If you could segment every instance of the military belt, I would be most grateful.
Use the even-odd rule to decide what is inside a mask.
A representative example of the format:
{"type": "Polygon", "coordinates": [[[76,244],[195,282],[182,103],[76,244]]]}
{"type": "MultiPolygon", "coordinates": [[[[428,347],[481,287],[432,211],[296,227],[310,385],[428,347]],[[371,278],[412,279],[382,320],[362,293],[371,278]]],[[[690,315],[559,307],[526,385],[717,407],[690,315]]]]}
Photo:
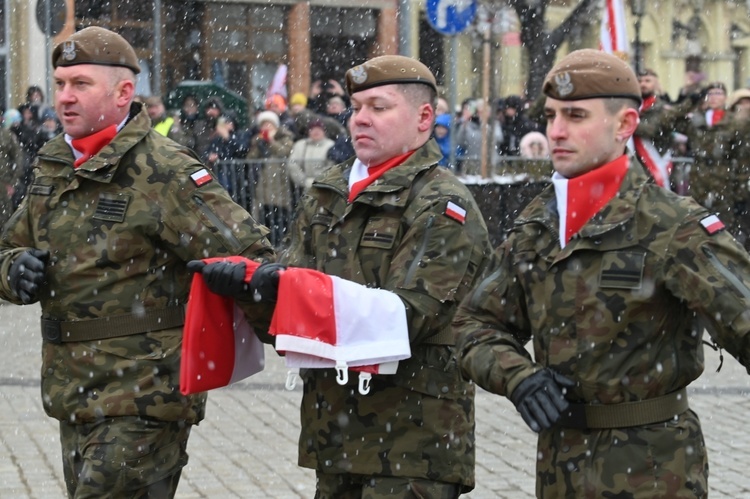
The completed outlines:
{"type": "Polygon", "coordinates": [[[444,328],[443,330],[425,339],[422,343],[426,344],[437,345],[455,345],[455,338],[453,333],[452,328],[444,328]]]}
{"type": "Polygon", "coordinates": [[[647,425],[666,421],[674,418],[689,409],[686,388],[669,394],[645,400],[615,404],[571,404],[569,409],[557,423],[558,427],[577,429],[595,429],[622,428],[647,425]]]}
{"type": "Polygon", "coordinates": [[[99,340],[145,333],[182,326],[185,319],[185,310],[184,306],[159,309],[151,309],[141,313],[132,313],[98,318],[67,321],[62,321],[47,319],[41,319],[41,327],[43,340],[51,343],[60,344],[66,342],[75,342],[99,340]]]}

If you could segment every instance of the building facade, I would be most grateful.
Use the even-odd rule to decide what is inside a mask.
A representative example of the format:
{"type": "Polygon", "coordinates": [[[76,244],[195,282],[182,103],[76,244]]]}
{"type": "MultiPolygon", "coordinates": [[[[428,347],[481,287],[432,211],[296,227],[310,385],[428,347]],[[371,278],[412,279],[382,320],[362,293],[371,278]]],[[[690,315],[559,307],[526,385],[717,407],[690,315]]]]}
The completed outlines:
{"type": "MultiPolygon", "coordinates": [[[[479,31],[474,26],[454,38],[440,35],[430,27],[425,14],[425,0],[260,0],[0,0],[0,104],[4,108],[22,103],[29,84],[52,90],[49,54],[56,43],[74,31],[90,25],[102,25],[123,34],[136,48],[143,70],[137,89],[143,95],[165,95],[183,80],[212,80],[240,94],[255,107],[262,106],[266,90],[280,65],[288,66],[287,91],[307,93],[316,78],[342,79],[347,68],[371,56],[405,52],[421,59],[434,71],[446,94],[455,87],[457,100],[481,95],[483,75],[490,74],[490,98],[525,92],[525,77],[527,65],[514,12],[496,2],[487,7],[492,19],[489,65],[479,31]],[[409,19],[400,19],[398,12],[407,2],[409,19]],[[408,43],[398,41],[406,26],[408,43]],[[44,36],[47,29],[55,36],[44,36]]],[[[747,0],[672,0],[661,2],[625,0],[631,44],[639,43],[642,65],[656,69],[667,92],[675,96],[684,82],[686,69],[701,72],[707,80],[723,80],[731,90],[750,85],[750,25],[747,0]]],[[[598,46],[598,22],[592,21],[583,33],[560,49],[560,57],[571,49],[598,46]]],[[[548,24],[553,27],[565,17],[577,0],[553,0],[547,12],[548,24]]]]}

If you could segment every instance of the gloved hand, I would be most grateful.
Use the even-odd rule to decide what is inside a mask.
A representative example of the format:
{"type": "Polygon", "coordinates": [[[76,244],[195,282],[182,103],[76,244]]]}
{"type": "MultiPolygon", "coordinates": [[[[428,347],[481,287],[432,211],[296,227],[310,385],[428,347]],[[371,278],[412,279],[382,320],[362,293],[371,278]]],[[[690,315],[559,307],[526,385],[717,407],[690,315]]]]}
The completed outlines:
{"type": "Polygon", "coordinates": [[[213,292],[217,294],[236,297],[249,291],[248,283],[245,282],[246,266],[244,262],[236,263],[225,261],[220,261],[207,264],[200,260],[192,260],[186,265],[189,272],[201,272],[208,288],[213,292]]]}
{"type": "Polygon", "coordinates": [[[511,394],[510,398],[526,423],[536,433],[550,428],[558,421],[562,413],[569,408],[569,403],[565,398],[565,390],[575,386],[575,382],[549,368],[544,368],[523,380],[511,394]]]}
{"type": "Polygon", "coordinates": [[[40,285],[43,283],[47,264],[49,260],[50,255],[49,251],[36,249],[30,249],[18,255],[11,265],[8,276],[10,288],[21,300],[23,304],[29,304],[34,303],[39,300],[36,295],[40,285]]]}
{"type": "Polygon", "coordinates": [[[286,269],[286,266],[278,263],[265,263],[260,265],[253,274],[250,283],[250,289],[256,302],[262,302],[275,303],[277,300],[280,272],[286,269]]]}

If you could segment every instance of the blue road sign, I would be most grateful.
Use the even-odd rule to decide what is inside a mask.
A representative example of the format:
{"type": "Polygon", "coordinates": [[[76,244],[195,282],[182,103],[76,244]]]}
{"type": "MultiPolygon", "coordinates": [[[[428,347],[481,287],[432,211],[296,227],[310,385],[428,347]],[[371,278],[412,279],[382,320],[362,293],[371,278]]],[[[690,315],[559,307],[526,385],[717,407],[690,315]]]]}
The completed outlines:
{"type": "Polygon", "coordinates": [[[446,35],[451,35],[459,33],[466,29],[473,22],[477,9],[477,0],[427,0],[426,9],[428,21],[433,28],[440,33],[446,35]]]}

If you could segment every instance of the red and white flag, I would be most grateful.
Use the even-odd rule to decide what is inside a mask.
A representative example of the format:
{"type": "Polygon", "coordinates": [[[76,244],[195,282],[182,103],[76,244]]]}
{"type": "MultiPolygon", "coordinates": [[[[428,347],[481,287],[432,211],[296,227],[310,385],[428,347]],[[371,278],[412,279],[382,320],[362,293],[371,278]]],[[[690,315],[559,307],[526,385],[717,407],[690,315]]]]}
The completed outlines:
{"type": "Polygon", "coordinates": [[[634,151],[637,157],[646,167],[653,177],[657,185],[671,191],[670,181],[670,177],[673,166],[671,152],[667,151],[664,155],[660,154],[653,142],[649,139],[639,136],[632,136],[632,143],[628,142],[629,147],[634,151]]]}
{"type": "MultiPolygon", "coordinates": [[[[193,277],[188,303],[183,336],[180,376],[180,391],[185,395],[201,392],[229,385],[263,370],[264,364],[264,347],[247,321],[243,312],[235,304],[233,298],[212,293],[205,284],[201,272],[196,272],[193,277]]],[[[242,257],[229,257],[227,258],[213,258],[202,260],[207,263],[226,260],[246,263],[246,274],[245,279],[247,283],[259,264],[242,257]]]]}
{"type": "Polygon", "coordinates": [[[266,92],[266,100],[277,94],[287,99],[288,94],[287,89],[287,76],[288,70],[287,65],[281,63],[278,67],[274,75],[273,79],[266,92]]]}
{"type": "MultiPolygon", "coordinates": [[[[341,278],[305,268],[289,268],[281,273],[277,301],[269,332],[277,338],[275,344],[277,351],[284,352],[288,368],[337,368],[339,383],[344,384],[348,381],[347,369],[362,372],[368,379],[370,374],[395,374],[398,361],[409,358],[411,354],[405,308],[403,302],[396,294],[386,290],[369,288],[341,278]]],[[[360,382],[360,393],[364,393],[360,382]]]]}
{"type": "Polygon", "coordinates": [[[625,12],[622,0],[603,0],[603,15],[600,33],[600,49],[608,53],[616,54],[626,59],[629,57],[630,49],[625,19],[625,12]]]}

